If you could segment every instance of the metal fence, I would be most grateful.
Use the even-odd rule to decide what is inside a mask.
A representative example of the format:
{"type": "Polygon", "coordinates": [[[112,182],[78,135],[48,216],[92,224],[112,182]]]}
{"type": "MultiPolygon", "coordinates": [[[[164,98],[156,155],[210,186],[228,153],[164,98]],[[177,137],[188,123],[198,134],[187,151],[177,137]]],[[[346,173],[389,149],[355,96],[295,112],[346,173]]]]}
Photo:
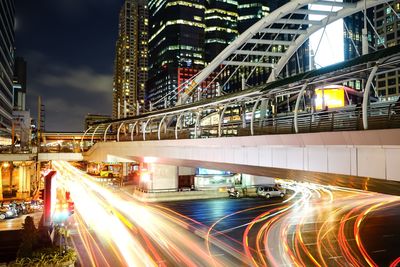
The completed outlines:
{"type": "MultiPolygon", "coordinates": [[[[139,126],[137,131],[133,132],[120,133],[119,141],[167,140],[178,139],[208,138],[238,136],[281,134],[295,134],[295,117],[293,113],[287,113],[273,117],[267,117],[263,119],[255,118],[252,123],[249,119],[244,120],[226,121],[219,124],[204,125],[198,124],[197,127],[194,123],[183,125],[182,128],[176,126],[176,121],[172,121],[169,125],[165,126],[159,134],[159,122],[155,121],[149,126],[146,127],[145,133],[143,133],[143,128],[139,126]]],[[[362,119],[362,111],[361,107],[353,105],[340,109],[334,109],[327,111],[322,111],[313,113],[307,112],[300,112],[297,117],[298,133],[307,133],[337,131],[347,131],[364,130],[362,119]]],[[[379,103],[371,104],[368,109],[368,129],[383,129],[400,128],[400,103],[379,103]]],[[[107,134],[107,141],[114,141],[117,139],[115,131],[107,134]]]]}

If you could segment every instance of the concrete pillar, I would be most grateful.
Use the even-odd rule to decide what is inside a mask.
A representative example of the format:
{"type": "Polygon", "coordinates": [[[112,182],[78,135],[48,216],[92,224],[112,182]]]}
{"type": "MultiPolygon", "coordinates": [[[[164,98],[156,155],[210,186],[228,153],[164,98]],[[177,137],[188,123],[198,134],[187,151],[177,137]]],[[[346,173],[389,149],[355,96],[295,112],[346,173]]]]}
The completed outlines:
{"type": "Polygon", "coordinates": [[[128,164],[127,162],[123,162],[122,165],[122,176],[124,177],[128,175],[128,164]]]}
{"type": "Polygon", "coordinates": [[[29,168],[31,167],[24,165],[22,165],[18,167],[18,186],[17,197],[20,198],[25,198],[29,196],[30,188],[30,175],[29,168]]]}
{"type": "Polygon", "coordinates": [[[26,181],[25,187],[25,191],[29,194],[31,190],[31,167],[30,165],[25,167],[27,168],[25,169],[26,173],[26,178],[25,183],[26,181]]]}
{"type": "Polygon", "coordinates": [[[2,167],[0,164],[0,198],[2,201],[3,197],[3,183],[2,179],[3,181],[2,172],[2,167]]]}
{"type": "Polygon", "coordinates": [[[177,190],[178,186],[178,166],[164,165],[162,164],[148,163],[150,176],[148,181],[140,181],[145,183],[144,186],[147,186],[148,191],[149,190],[172,189],[177,190]]]}
{"type": "Polygon", "coordinates": [[[24,168],[23,166],[19,166],[18,169],[18,192],[17,190],[18,197],[20,197],[22,196],[24,183],[25,177],[24,168]]]}

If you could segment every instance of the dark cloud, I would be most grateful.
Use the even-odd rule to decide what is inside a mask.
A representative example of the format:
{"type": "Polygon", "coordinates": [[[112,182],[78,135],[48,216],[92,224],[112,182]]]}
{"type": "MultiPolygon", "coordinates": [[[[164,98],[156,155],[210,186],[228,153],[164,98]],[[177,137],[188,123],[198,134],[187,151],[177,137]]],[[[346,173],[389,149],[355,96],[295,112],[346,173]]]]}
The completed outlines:
{"type": "Polygon", "coordinates": [[[56,68],[50,72],[45,74],[41,77],[37,81],[47,87],[58,88],[68,88],[75,89],[82,93],[90,93],[98,95],[102,95],[106,94],[107,96],[110,94],[112,86],[112,75],[108,75],[96,73],[91,69],[87,68],[72,69],[66,68],[56,68]]]}
{"type": "Polygon", "coordinates": [[[42,101],[46,106],[46,130],[58,131],[82,131],[84,116],[88,113],[95,113],[110,114],[112,107],[112,80],[115,46],[118,30],[118,15],[122,0],[60,0],[56,1],[46,0],[37,1],[25,0],[18,0],[16,4],[16,54],[25,58],[28,64],[28,94],[27,103],[33,117],[36,116],[38,95],[42,96],[42,101]]]}
{"type": "MultiPolygon", "coordinates": [[[[30,68],[33,74],[30,78],[28,101],[32,108],[37,102],[37,97],[40,95],[46,111],[46,130],[55,131],[82,131],[83,123],[84,116],[88,113],[93,113],[110,114],[111,110],[112,82],[112,75],[109,73],[101,73],[87,66],[81,66],[73,67],[65,65],[58,65],[42,54],[38,52],[32,52],[27,55],[31,63],[30,68]]],[[[31,109],[33,114],[36,114],[36,109],[31,109]]]]}
{"type": "Polygon", "coordinates": [[[90,113],[91,109],[86,106],[80,104],[74,103],[63,98],[45,98],[43,102],[45,105],[46,110],[45,111],[46,117],[45,126],[47,131],[59,131],[61,127],[61,129],[65,131],[80,131],[84,128],[84,124],[83,120],[76,120],[77,117],[81,117],[83,113],[84,114],[90,113]],[[53,116],[47,117],[48,110],[51,110],[53,116]],[[57,125],[58,129],[52,129],[51,126],[53,125],[57,125]],[[59,117],[62,117],[62,120],[59,120],[59,117]]]}

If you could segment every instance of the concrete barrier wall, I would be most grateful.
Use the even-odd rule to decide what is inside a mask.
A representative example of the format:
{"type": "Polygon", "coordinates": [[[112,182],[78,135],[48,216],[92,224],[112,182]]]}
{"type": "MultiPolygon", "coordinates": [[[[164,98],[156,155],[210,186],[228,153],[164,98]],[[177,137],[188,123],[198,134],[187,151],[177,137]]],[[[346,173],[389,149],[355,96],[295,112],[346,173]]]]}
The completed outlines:
{"type": "Polygon", "coordinates": [[[100,161],[111,160],[115,157],[130,158],[144,158],[148,157],[172,159],[238,164],[254,166],[271,167],[300,170],[369,177],[396,181],[400,181],[400,129],[391,129],[387,130],[379,130],[344,132],[334,132],[302,134],[236,137],[201,139],[168,140],[160,141],[146,141],[98,143],[83,155],[86,160],[100,161]]]}

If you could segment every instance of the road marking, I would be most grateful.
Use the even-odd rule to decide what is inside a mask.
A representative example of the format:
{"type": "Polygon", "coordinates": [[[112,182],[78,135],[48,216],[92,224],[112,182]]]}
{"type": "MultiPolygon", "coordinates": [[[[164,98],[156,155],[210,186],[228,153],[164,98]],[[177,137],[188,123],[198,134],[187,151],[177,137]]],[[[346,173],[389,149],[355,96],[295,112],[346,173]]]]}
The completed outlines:
{"type": "Polygon", "coordinates": [[[343,258],[343,256],[331,256],[333,257],[329,257],[328,259],[333,260],[340,258],[343,258]]]}
{"type": "Polygon", "coordinates": [[[384,250],[380,250],[372,251],[372,253],[381,253],[386,251],[386,249],[382,249],[384,250]]]}
{"type": "Polygon", "coordinates": [[[389,234],[387,235],[383,235],[383,238],[387,238],[393,237],[397,236],[393,234],[389,234]]]}

